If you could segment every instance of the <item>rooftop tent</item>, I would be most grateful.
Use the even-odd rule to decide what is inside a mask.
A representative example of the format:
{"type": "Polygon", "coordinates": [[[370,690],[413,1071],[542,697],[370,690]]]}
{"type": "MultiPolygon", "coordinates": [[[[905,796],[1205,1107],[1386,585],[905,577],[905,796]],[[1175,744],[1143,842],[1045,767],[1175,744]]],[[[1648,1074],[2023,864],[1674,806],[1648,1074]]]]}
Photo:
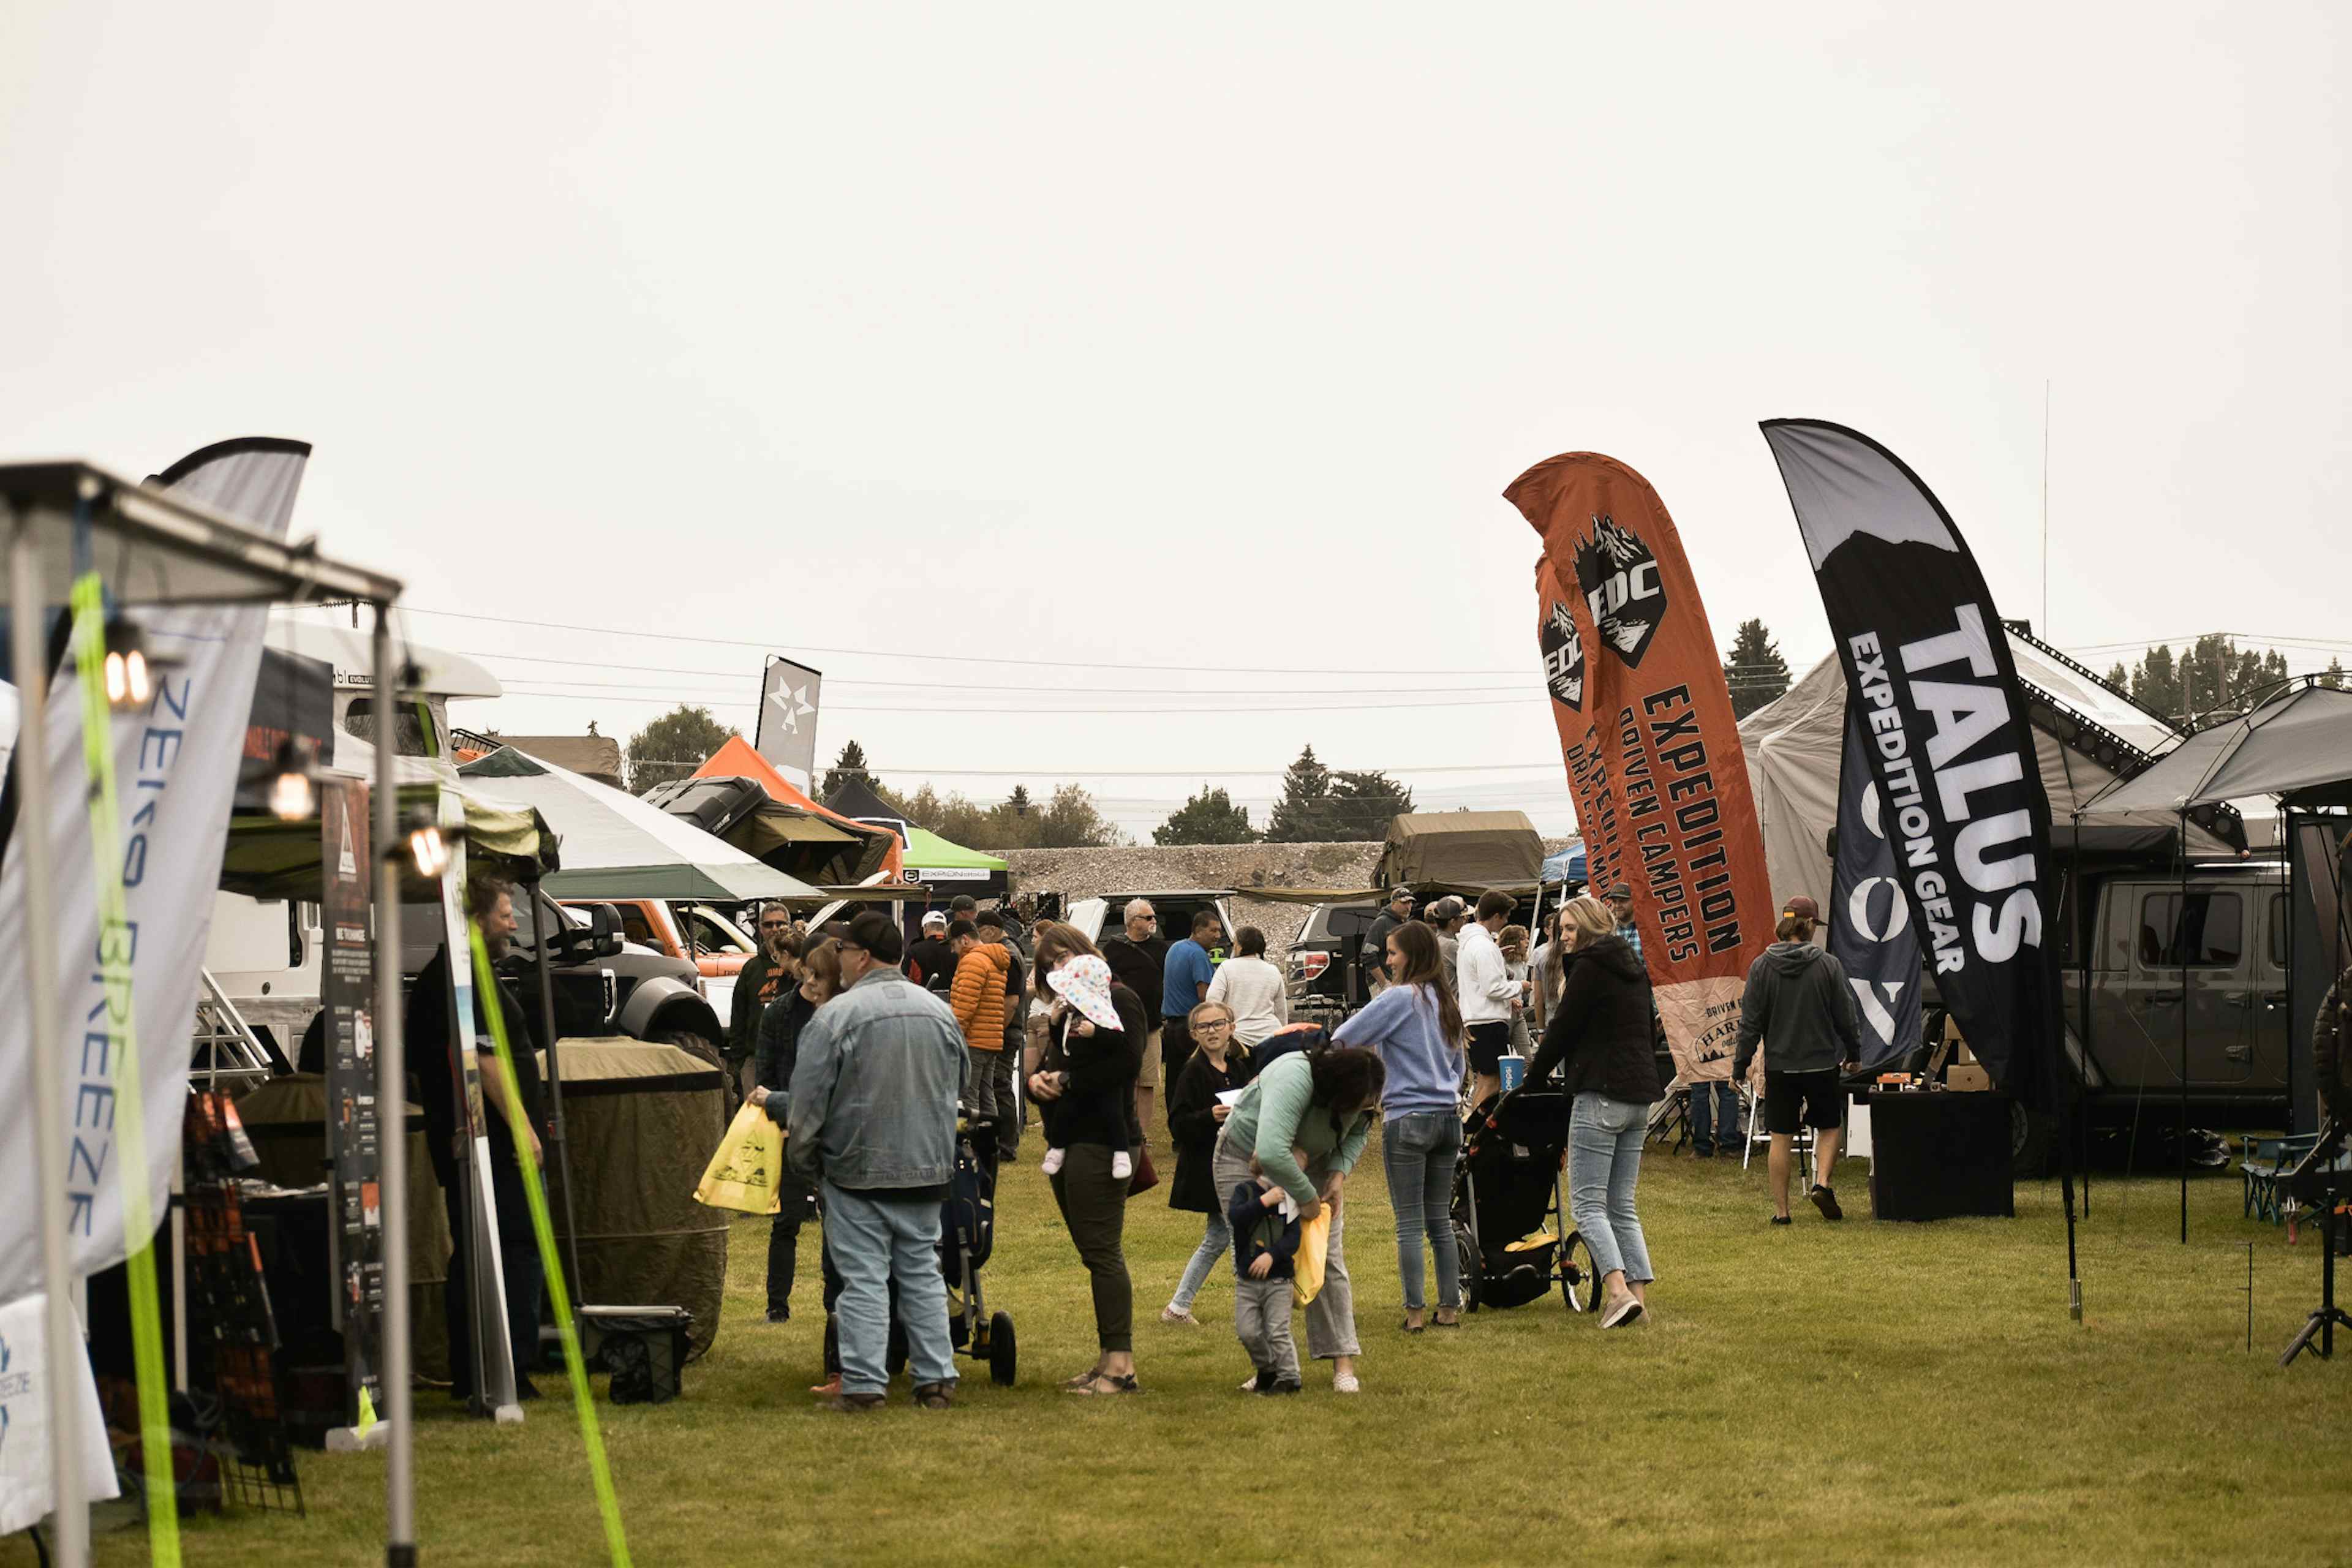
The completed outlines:
{"type": "MultiPolygon", "coordinates": [[[[241,808],[231,818],[219,882],[221,889],[255,898],[315,900],[321,884],[322,832],[316,818],[286,823],[266,811],[247,812],[241,808]]],[[[458,796],[466,811],[468,864],[492,863],[518,880],[551,874],[561,862],[558,836],[534,807],[495,798],[474,786],[458,786],[454,780],[445,787],[458,796]]],[[[337,755],[359,762],[358,777],[373,778],[373,749],[354,738],[341,737],[337,755]]],[[[419,900],[438,897],[436,890],[404,874],[404,897],[419,900]]],[[[401,794],[406,799],[425,787],[404,785],[401,794]]]]}
{"type": "Polygon", "coordinates": [[[560,835],[563,845],[562,868],[545,879],[544,889],[552,897],[704,899],[729,900],[815,898],[817,890],[670,813],[626,794],[541,761],[509,746],[464,765],[459,777],[536,809],[560,835]]]}
{"type": "Polygon", "coordinates": [[[682,1306],[692,1313],[691,1343],[696,1355],[709,1348],[718,1330],[726,1274],[729,1214],[697,1203],[692,1194],[726,1124],[721,1072],[673,1046],[621,1038],[565,1039],[562,1048],[564,1100],[576,1220],[580,1300],[599,1303],[682,1306]]]}
{"type": "Polygon", "coordinates": [[[649,793],[647,799],[674,813],[701,817],[700,810],[684,805],[696,781],[740,781],[768,797],[755,811],[727,809],[705,826],[762,859],[812,883],[836,887],[877,879],[902,880],[902,846],[896,832],[861,823],[821,805],[793,785],[746,741],[733,736],[688,778],[649,793]]]}
{"type": "Polygon", "coordinates": [[[1439,884],[1473,889],[1529,886],[1539,880],[1545,858],[1542,839],[1524,812],[1503,811],[1405,814],[1392,818],[1372,879],[1381,886],[1439,884]]]}
{"type": "Polygon", "coordinates": [[[2095,816],[2149,812],[2170,815],[2219,803],[2261,795],[2274,796],[2291,809],[2352,805],[2352,693],[2314,684],[2288,689],[2248,714],[2192,734],[2139,774],[2097,797],[2095,816]]]}
{"type": "MultiPolygon", "coordinates": [[[[2159,718],[2140,708],[2063,655],[2012,628],[2010,645],[2036,734],[2038,761],[2051,805],[2055,847],[2091,854],[2168,855],[2179,826],[2172,811],[2100,814],[2077,825],[2075,815],[2118,777],[2146,765],[2147,752],[2170,743],[2175,732],[2159,718]]],[[[1833,876],[1828,844],[1836,818],[1846,692],[1843,670],[1833,655],[1816,665],[1779,699],[1748,715],[1738,725],[1776,900],[1805,894],[1827,907],[1833,876]]],[[[2233,830],[2232,815],[2222,807],[2190,824],[2189,850],[2192,855],[2220,857],[2236,852],[2221,833],[2233,830]]]]}

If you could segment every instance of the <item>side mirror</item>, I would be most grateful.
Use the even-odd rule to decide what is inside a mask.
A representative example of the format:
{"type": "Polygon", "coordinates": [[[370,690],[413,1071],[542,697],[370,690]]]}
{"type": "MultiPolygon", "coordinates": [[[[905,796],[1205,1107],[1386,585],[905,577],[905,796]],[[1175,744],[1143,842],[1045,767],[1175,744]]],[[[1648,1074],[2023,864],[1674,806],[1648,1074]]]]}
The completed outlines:
{"type": "Polygon", "coordinates": [[[623,924],[617,909],[610,903],[597,903],[588,907],[590,925],[586,933],[587,956],[597,960],[619,955],[624,948],[623,924]]]}

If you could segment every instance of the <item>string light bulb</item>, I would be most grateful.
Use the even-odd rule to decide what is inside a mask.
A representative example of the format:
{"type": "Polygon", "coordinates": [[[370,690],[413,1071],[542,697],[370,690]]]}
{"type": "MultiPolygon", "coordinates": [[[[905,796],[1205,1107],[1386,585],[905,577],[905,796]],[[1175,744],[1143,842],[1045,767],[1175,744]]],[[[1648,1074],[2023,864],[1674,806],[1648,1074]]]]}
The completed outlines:
{"type": "Polygon", "coordinates": [[[278,820],[291,822],[305,820],[316,815],[317,793],[312,780],[315,768],[305,752],[290,739],[279,742],[275,760],[277,773],[268,795],[269,809],[278,820]]]}
{"type": "Polygon", "coordinates": [[[446,845],[437,826],[428,823],[411,831],[408,837],[410,854],[418,874],[426,879],[438,879],[448,868],[449,858],[446,845]]]}

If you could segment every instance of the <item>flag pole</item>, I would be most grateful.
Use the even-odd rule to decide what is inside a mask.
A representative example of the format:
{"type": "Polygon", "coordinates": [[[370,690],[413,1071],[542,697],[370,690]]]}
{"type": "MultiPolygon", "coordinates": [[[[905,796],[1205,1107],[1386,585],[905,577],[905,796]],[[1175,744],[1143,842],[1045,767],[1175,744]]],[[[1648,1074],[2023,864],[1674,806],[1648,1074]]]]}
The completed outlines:
{"type": "MultiPolygon", "coordinates": [[[[401,896],[397,755],[390,724],[383,724],[375,734],[376,775],[373,810],[375,886],[375,1047],[377,1057],[376,1115],[382,1185],[383,1312],[383,1383],[388,1434],[386,1469],[386,1568],[414,1568],[416,1559],[414,1510],[409,1258],[409,1161],[401,963],[401,896]]],[[[373,672],[379,712],[393,712],[400,677],[393,648],[389,603],[373,604],[373,672]]]]}

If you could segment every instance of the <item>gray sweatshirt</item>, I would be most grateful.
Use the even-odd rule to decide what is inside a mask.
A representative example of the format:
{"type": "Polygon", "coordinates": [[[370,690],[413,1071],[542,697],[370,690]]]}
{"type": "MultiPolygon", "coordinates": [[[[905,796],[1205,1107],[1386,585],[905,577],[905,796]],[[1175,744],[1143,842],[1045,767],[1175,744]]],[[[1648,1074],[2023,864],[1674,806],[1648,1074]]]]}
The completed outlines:
{"type": "Polygon", "coordinates": [[[1844,1061],[1859,1060],[1861,1053],[1855,999],[1841,964],[1826,951],[1807,943],[1782,942],[1772,944],[1751,965],[1743,999],[1734,1068],[1734,1081],[1743,1081],[1759,1045],[1766,1047],[1765,1068],[1769,1072],[1833,1071],[1844,1061]]]}

